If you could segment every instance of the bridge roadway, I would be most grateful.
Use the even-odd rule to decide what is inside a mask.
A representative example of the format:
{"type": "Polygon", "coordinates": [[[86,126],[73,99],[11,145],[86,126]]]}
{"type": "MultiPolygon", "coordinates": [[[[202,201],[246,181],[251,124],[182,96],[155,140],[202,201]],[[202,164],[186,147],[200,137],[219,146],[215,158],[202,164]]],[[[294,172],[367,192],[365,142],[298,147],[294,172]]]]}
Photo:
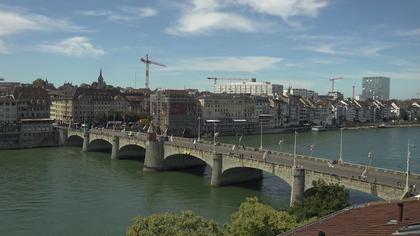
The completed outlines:
{"type": "MultiPolygon", "coordinates": [[[[366,166],[344,162],[331,165],[330,160],[319,158],[297,155],[296,160],[298,168],[293,168],[293,154],[245,147],[237,147],[233,149],[233,145],[225,144],[216,145],[214,154],[214,146],[212,142],[202,141],[194,144],[193,139],[174,137],[166,140],[158,138],[152,139],[145,133],[136,133],[132,136],[127,133],[109,130],[91,130],[85,133],[75,130],[66,130],[65,137],[77,135],[87,141],[83,148],[87,152],[88,145],[95,140],[100,139],[107,140],[113,147],[112,156],[117,157],[119,149],[130,144],[140,146],[146,149],[145,166],[163,166],[159,170],[164,170],[165,161],[173,154],[199,158],[212,168],[212,185],[223,185],[223,181],[229,184],[248,180],[255,178],[262,178],[262,171],[266,171],[282,178],[292,187],[291,204],[294,200],[302,197],[304,191],[312,187],[312,180],[322,179],[329,183],[338,183],[351,188],[378,196],[386,200],[399,199],[417,193],[415,186],[420,186],[420,175],[410,174],[409,179],[409,186],[406,186],[406,176],[405,172],[391,170],[374,167],[369,167],[366,174],[366,179],[359,178],[366,166]],[[240,172],[236,171],[231,181],[226,181],[225,174],[231,169],[237,169],[242,166],[240,172]],[[156,164],[155,158],[160,155],[162,156],[161,164],[156,164]],[[261,172],[246,172],[245,168],[259,170],[261,172]],[[221,162],[217,164],[216,155],[220,155],[221,162]],[[214,174],[215,168],[219,168],[218,173],[214,174]]],[[[189,167],[184,163],[191,162],[191,166],[197,163],[191,158],[183,158],[178,167],[189,167]]]]}

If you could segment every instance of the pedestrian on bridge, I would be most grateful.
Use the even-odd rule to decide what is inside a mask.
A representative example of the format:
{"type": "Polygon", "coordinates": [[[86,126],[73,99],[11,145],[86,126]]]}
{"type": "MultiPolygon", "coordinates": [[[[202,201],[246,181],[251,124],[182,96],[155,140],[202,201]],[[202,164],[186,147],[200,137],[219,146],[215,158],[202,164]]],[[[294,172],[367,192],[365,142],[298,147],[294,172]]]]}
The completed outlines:
{"type": "Polygon", "coordinates": [[[197,141],[195,138],[193,141],[194,145],[194,149],[196,149],[197,141]]]}

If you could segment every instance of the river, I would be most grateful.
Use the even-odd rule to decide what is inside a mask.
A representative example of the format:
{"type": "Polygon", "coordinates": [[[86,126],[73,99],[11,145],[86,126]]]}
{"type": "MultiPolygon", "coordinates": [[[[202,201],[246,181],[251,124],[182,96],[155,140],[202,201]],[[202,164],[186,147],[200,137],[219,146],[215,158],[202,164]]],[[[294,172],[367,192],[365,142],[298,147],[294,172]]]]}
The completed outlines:
{"type": "MultiPolygon", "coordinates": [[[[277,177],[267,174],[263,181],[239,185],[214,188],[209,187],[211,169],[207,168],[198,168],[185,171],[173,171],[154,173],[142,173],[143,159],[110,160],[110,154],[97,152],[83,153],[80,147],[65,147],[61,148],[50,148],[0,151],[0,235],[123,235],[135,215],[147,215],[160,212],[190,209],[199,214],[213,219],[222,224],[227,222],[230,216],[247,197],[256,196],[263,202],[279,209],[287,207],[289,201],[290,187],[277,177]]],[[[381,167],[403,170],[405,168],[406,146],[408,138],[420,149],[420,128],[397,128],[393,129],[349,130],[343,131],[343,157],[347,161],[365,164],[367,160],[367,154],[370,150],[374,154],[373,165],[381,167]]],[[[339,148],[339,130],[319,133],[306,132],[298,134],[298,154],[310,154],[309,145],[315,144],[314,156],[336,159],[339,148]]],[[[264,134],[264,147],[277,150],[293,151],[293,134],[264,134]],[[281,146],[277,145],[280,139],[284,140],[281,146]]],[[[412,149],[411,170],[420,174],[420,157],[418,149],[412,149]]],[[[375,198],[363,193],[351,191],[351,202],[356,203],[374,200],[375,198]]],[[[260,135],[243,137],[242,143],[246,145],[259,146],[260,135]]],[[[219,141],[235,143],[236,137],[221,137],[219,141]]]]}

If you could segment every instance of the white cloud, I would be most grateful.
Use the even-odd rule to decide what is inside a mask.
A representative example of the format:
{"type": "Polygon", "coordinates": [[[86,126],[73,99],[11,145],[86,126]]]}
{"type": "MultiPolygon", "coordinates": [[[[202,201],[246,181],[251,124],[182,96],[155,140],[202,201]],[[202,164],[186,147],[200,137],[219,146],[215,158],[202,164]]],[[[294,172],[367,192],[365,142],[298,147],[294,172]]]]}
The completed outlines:
{"type": "Polygon", "coordinates": [[[253,32],[270,31],[266,29],[272,29],[273,24],[266,21],[260,21],[250,17],[233,12],[231,8],[246,7],[257,13],[279,17],[291,26],[296,27],[300,27],[300,23],[290,21],[289,18],[293,16],[301,16],[316,17],[321,9],[328,6],[330,0],[190,0],[188,5],[183,7],[183,13],[174,25],[165,30],[168,33],[177,35],[194,34],[201,34],[219,30],[224,30],[244,32],[253,32]]]}
{"type": "Polygon", "coordinates": [[[198,12],[194,13],[191,13],[183,16],[174,27],[168,28],[166,31],[167,33],[176,35],[191,34],[201,34],[211,32],[217,30],[230,30],[244,32],[252,32],[256,31],[256,27],[253,22],[246,18],[236,14],[231,13],[219,12],[198,12]]]}
{"type": "Polygon", "coordinates": [[[1,39],[0,41],[0,54],[8,54],[9,52],[5,44],[1,39]]]}
{"type": "Polygon", "coordinates": [[[333,45],[322,44],[324,45],[320,45],[316,47],[312,48],[313,51],[326,54],[336,54],[336,50],[335,50],[333,45]]]}
{"type": "Polygon", "coordinates": [[[393,48],[398,46],[397,44],[384,41],[380,41],[368,39],[360,38],[353,36],[342,36],[320,35],[300,35],[298,36],[293,36],[292,39],[296,41],[300,41],[299,44],[304,46],[299,46],[298,49],[301,49],[329,55],[357,56],[370,57],[377,56],[381,56],[381,52],[385,50],[393,48]]]}
{"type": "Polygon", "coordinates": [[[416,28],[416,29],[407,30],[403,31],[399,31],[394,35],[399,36],[404,36],[411,37],[420,36],[420,28],[416,28]]]}
{"type": "Polygon", "coordinates": [[[282,58],[262,56],[249,56],[247,57],[209,57],[193,58],[181,61],[178,64],[168,68],[169,70],[184,71],[212,71],[235,72],[255,72],[263,70],[273,68],[284,60],[282,58]]]}
{"type": "Polygon", "coordinates": [[[149,7],[143,8],[123,6],[124,7],[121,7],[116,10],[94,10],[82,11],[78,13],[81,15],[86,16],[101,17],[105,17],[109,20],[114,21],[124,21],[128,22],[135,21],[139,20],[143,18],[155,16],[159,13],[156,9],[149,7]]]}
{"type": "Polygon", "coordinates": [[[58,19],[52,18],[42,15],[36,14],[32,14],[27,12],[14,10],[8,10],[0,9],[0,36],[5,36],[13,34],[20,33],[26,31],[55,31],[78,32],[82,32],[87,31],[87,29],[76,25],[67,20],[63,19],[58,19]]]}
{"type": "Polygon", "coordinates": [[[104,55],[105,53],[103,49],[95,47],[88,38],[82,37],[74,37],[66,39],[59,42],[43,44],[38,46],[38,50],[45,52],[49,52],[53,53],[62,54],[69,56],[82,57],[92,57],[96,58],[104,55]]]}
{"type": "Polygon", "coordinates": [[[250,7],[257,12],[271,15],[280,17],[287,22],[289,17],[297,16],[301,16],[314,17],[318,16],[320,10],[328,6],[329,4],[329,0],[236,0],[237,3],[249,6],[250,7]]]}
{"type": "Polygon", "coordinates": [[[252,32],[256,31],[256,24],[249,19],[240,15],[233,13],[221,11],[223,5],[221,2],[214,0],[193,0],[192,5],[184,9],[184,13],[176,23],[174,26],[166,29],[167,33],[176,35],[193,34],[201,34],[211,32],[217,30],[230,30],[244,32],[252,32]]]}

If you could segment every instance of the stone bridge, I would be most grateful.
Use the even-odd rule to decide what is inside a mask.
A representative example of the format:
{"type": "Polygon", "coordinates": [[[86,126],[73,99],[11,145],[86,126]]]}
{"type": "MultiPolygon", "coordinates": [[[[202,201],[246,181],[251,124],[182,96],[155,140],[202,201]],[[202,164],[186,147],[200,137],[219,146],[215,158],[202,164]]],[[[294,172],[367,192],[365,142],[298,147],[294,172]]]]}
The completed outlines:
{"type": "Polygon", "coordinates": [[[312,187],[313,181],[321,179],[327,183],[334,183],[379,197],[385,200],[403,199],[416,193],[415,185],[420,184],[420,175],[410,174],[408,179],[405,172],[384,169],[372,167],[368,168],[366,176],[369,177],[363,179],[359,177],[366,167],[365,166],[348,163],[343,163],[332,165],[329,160],[299,155],[296,156],[298,166],[293,166],[293,154],[266,150],[262,151],[251,148],[236,148],[231,145],[223,144],[215,146],[213,143],[204,141],[194,144],[191,139],[176,137],[169,139],[159,138],[154,134],[137,133],[133,134],[122,132],[94,130],[86,131],[67,129],[59,129],[59,140],[61,144],[65,145],[70,137],[79,136],[83,141],[82,151],[89,151],[94,143],[103,142],[112,148],[111,159],[119,159],[120,151],[127,146],[136,146],[145,150],[144,171],[161,171],[185,168],[206,164],[212,168],[211,181],[211,186],[221,186],[259,179],[263,178],[263,171],[279,177],[291,186],[291,205],[298,199],[302,198],[305,191],[312,187]]]}

